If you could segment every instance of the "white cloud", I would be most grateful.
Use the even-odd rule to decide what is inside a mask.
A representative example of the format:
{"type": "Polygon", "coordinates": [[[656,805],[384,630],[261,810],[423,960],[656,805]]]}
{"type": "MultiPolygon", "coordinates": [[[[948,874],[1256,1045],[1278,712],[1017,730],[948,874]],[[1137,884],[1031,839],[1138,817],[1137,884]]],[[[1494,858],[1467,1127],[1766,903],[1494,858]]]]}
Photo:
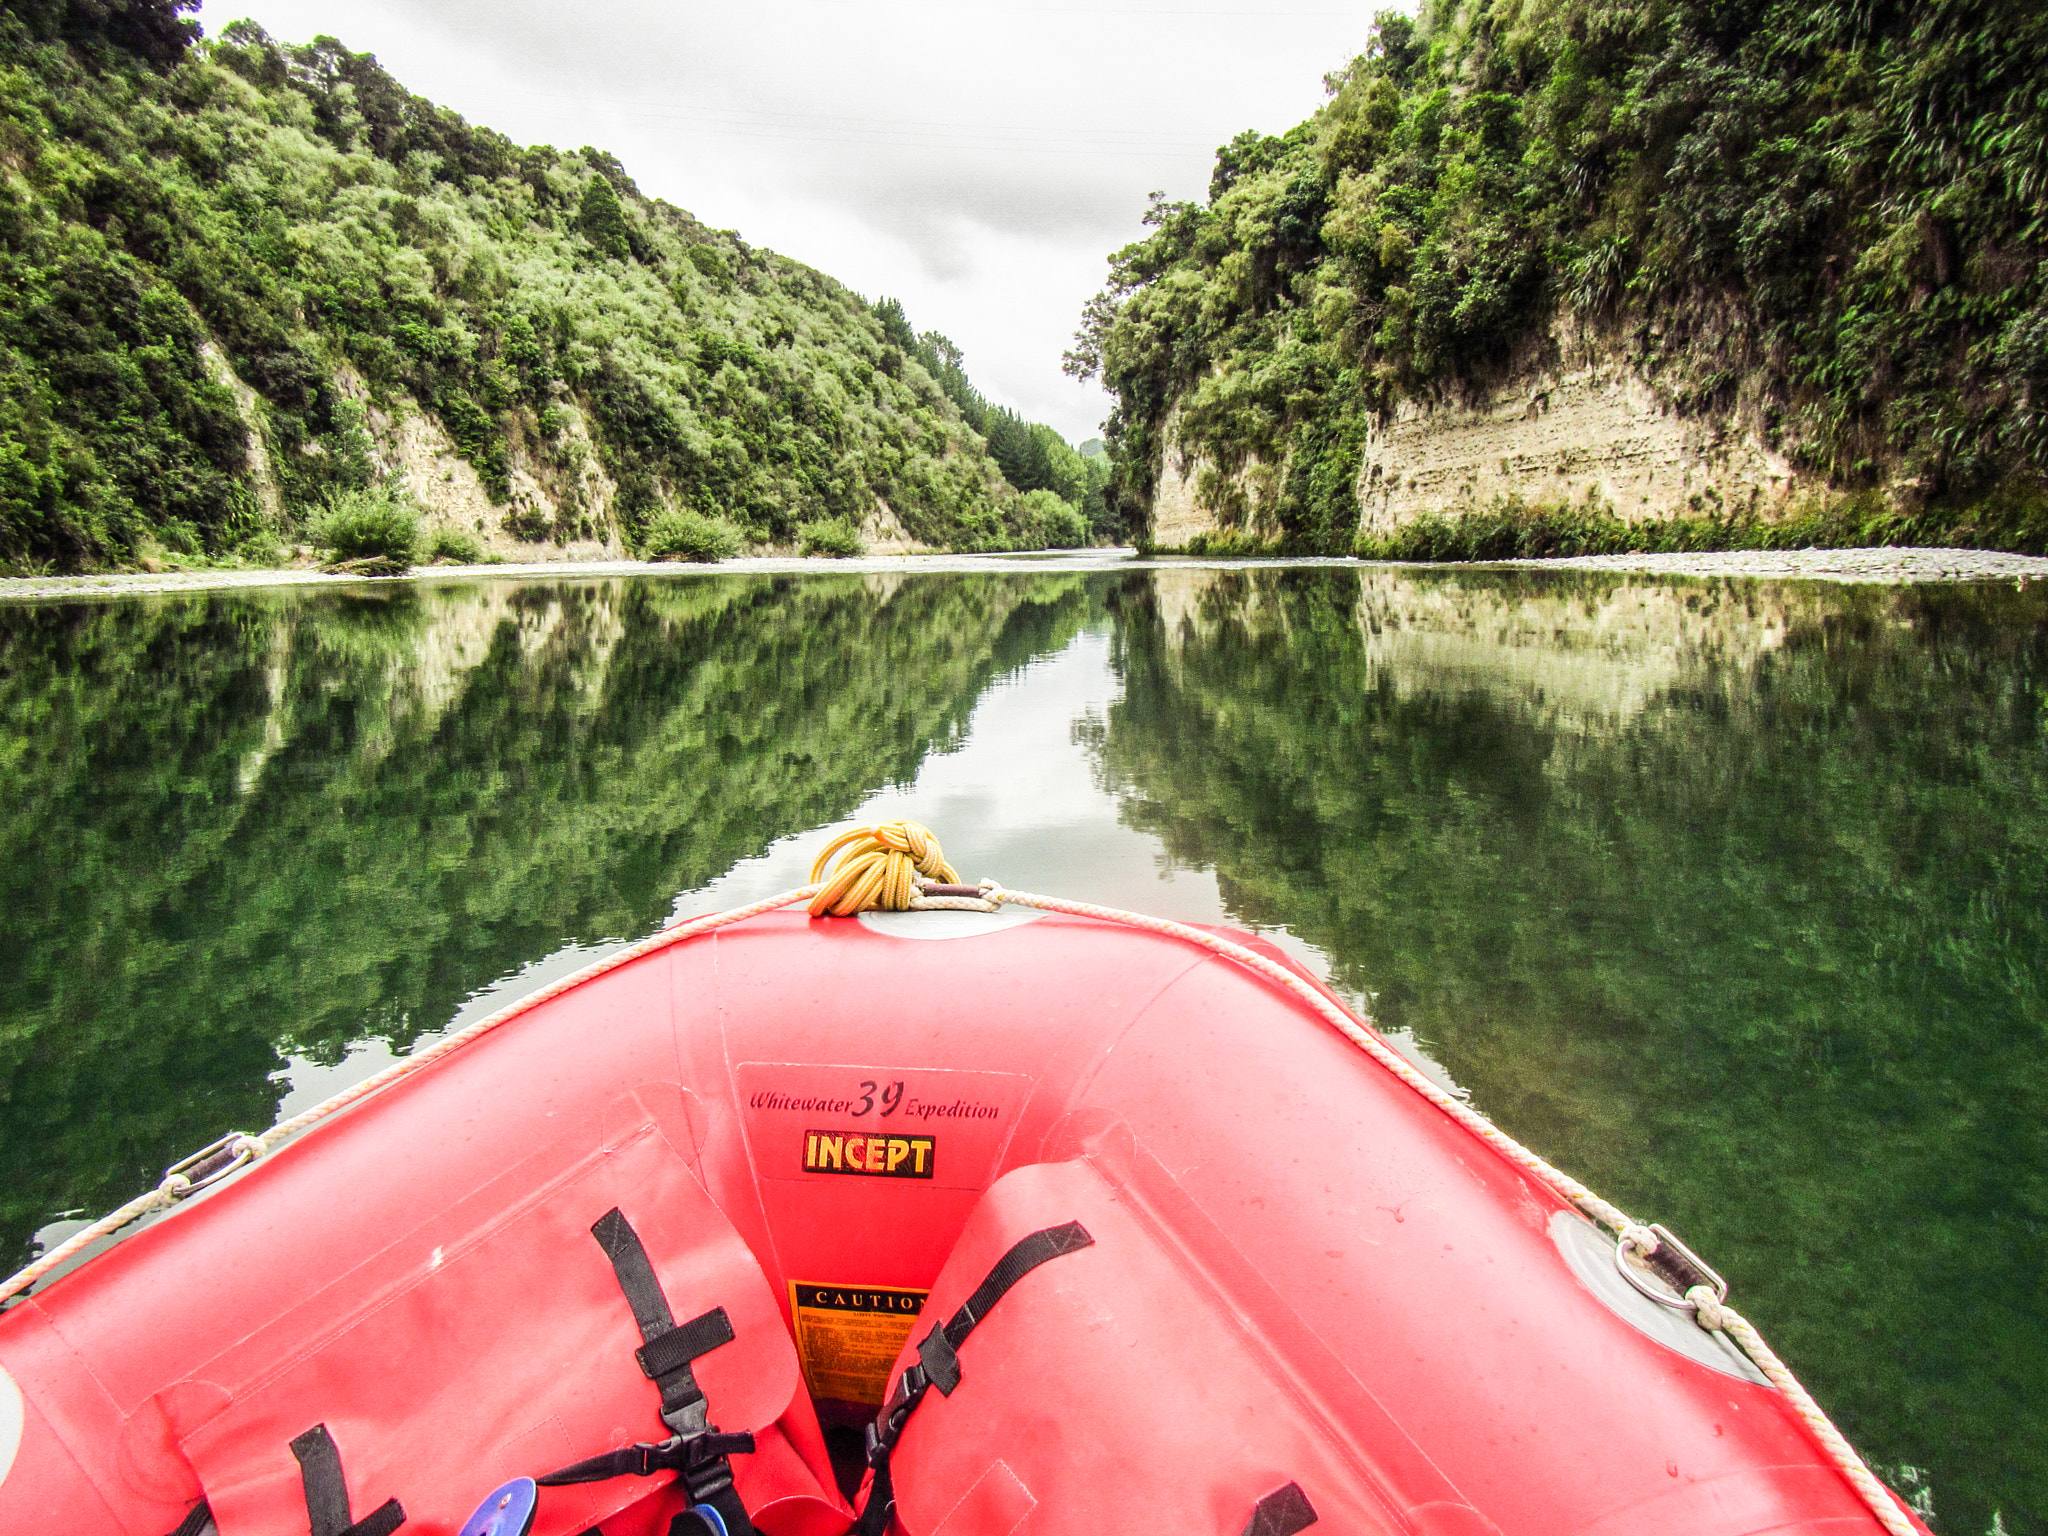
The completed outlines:
{"type": "Polygon", "coordinates": [[[1203,196],[1215,147],[1247,126],[1278,133],[1307,115],[1321,98],[1320,76],[1363,47],[1371,11],[1323,0],[1161,0],[1002,6],[983,0],[759,0],[744,6],[635,0],[576,8],[527,0],[207,0],[200,15],[210,35],[244,14],[287,42],[330,33],[354,50],[372,52],[409,88],[524,143],[592,144],[617,154],[645,191],[822,270],[866,294],[901,297],[915,325],[951,335],[985,393],[1078,439],[1095,433],[1107,400],[1061,375],[1058,361],[1110,252],[1137,235],[1146,192],[1158,187],[1176,198],[1203,196]]]}

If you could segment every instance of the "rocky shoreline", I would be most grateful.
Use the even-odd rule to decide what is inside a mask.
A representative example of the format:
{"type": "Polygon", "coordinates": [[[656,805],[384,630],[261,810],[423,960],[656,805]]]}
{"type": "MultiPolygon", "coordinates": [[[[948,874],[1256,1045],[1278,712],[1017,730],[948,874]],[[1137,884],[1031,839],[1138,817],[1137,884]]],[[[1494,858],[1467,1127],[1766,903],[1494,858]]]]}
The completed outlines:
{"type": "MultiPolygon", "coordinates": [[[[707,565],[621,560],[422,566],[400,576],[375,578],[305,569],[200,569],[181,571],[0,578],[0,601],[70,599],[242,589],[508,579],[613,577],[627,575],[952,573],[1113,570],[1199,566],[1224,568],[1382,564],[1344,559],[1237,559],[1182,557],[1142,559],[1128,548],[995,554],[878,555],[835,560],[786,556],[745,557],[707,565]]],[[[1570,569],[1675,576],[1897,584],[2048,579],[2048,558],[1956,548],[1811,549],[1806,550],[1633,554],[1500,562],[1438,569],[1570,569]]]]}
{"type": "Polygon", "coordinates": [[[1553,560],[1502,562],[1513,566],[1585,569],[1649,574],[1827,580],[1842,582],[1887,584],[2021,579],[2048,577],[2048,558],[1973,549],[1880,547],[1873,548],[1630,554],[1576,557],[1553,560]]]}

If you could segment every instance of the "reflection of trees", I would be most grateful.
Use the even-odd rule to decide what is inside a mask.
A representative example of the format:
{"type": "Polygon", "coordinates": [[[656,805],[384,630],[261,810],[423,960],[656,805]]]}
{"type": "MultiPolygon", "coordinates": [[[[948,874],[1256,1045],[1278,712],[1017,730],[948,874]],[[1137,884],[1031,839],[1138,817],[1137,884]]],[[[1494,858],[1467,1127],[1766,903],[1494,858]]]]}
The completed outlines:
{"type": "Polygon", "coordinates": [[[29,1232],[60,1208],[103,1209],[151,1181],[165,1163],[231,1127],[269,1124],[284,1051],[337,1060],[352,1040],[379,1035],[399,1047],[447,1020],[470,991],[570,942],[638,935],[659,925],[678,891],[701,885],[788,831],[844,817],[873,788],[912,777],[926,753],[952,745],[991,676],[1065,640],[1086,599],[1072,578],[867,583],[852,577],[461,587],[302,598],[226,596],[100,606],[16,608],[0,615],[0,892],[10,919],[0,993],[0,1253],[22,1254],[29,1232]]]}
{"type": "MultiPolygon", "coordinates": [[[[1120,589],[1119,661],[1128,693],[1108,716],[1101,761],[1132,822],[1161,836],[1176,859],[1214,867],[1235,909],[1325,946],[1346,983],[1375,992],[1382,1023],[1415,1029],[1502,1123],[1647,1219],[1664,1219],[1700,1246],[1872,1456],[1931,1468],[1948,1530],[2034,1529],[2048,1514],[2048,1315],[2038,1271],[2048,1230],[2048,1006],[2042,995],[2048,941],[2047,627],[2039,598],[2002,589],[1784,595],[1778,615],[1728,611],[1729,646],[1693,645],[1657,691],[1604,715],[1529,673],[1504,642],[1491,675],[1468,646],[1454,670],[1405,674],[1387,633],[1457,627],[1431,611],[1490,612],[1537,580],[1583,604],[1587,623],[1632,594],[1613,580],[1417,578],[1409,596],[1367,593],[1353,572],[1238,573],[1166,598],[1142,580],[1120,589]]],[[[1675,589],[1686,612],[1732,597],[1706,584],[1675,589]]]]}

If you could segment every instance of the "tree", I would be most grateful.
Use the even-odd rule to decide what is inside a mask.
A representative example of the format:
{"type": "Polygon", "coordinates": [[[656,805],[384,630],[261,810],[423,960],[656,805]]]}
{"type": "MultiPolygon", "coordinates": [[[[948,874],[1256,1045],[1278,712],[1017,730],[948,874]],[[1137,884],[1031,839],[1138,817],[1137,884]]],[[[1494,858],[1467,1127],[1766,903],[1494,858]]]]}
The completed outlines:
{"type": "Polygon", "coordinates": [[[182,59],[188,47],[201,37],[200,24],[185,17],[198,8],[198,0],[29,0],[7,8],[17,13],[37,36],[63,39],[96,54],[104,43],[139,57],[158,70],[168,70],[182,59]]]}
{"type": "Polygon", "coordinates": [[[880,323],[887,340],[907,354],[916,350],[917,340],[900,301],[893,298],[882,298],[873,305],[873,312],[880,323]]]}
{"type": "Polygon", "coordinates": [[[632,241],[623,210],[610,182],[603,174],[596,174],[586,185],[577,220],[578,228],[600,252],[618,259],[629,259],[632,254],[632,241]]]}

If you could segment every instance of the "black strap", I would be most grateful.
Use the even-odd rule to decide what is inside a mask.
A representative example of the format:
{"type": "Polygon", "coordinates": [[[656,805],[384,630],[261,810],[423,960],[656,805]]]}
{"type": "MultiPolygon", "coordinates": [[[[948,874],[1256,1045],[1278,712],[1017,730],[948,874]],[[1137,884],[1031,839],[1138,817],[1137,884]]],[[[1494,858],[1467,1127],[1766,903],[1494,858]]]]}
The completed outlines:
{"type": "Polygon", "coordinates": [[[936,1328],[918,1345],[920,1364],[929,1385],[937,1387],[943,1396],[950,1396],[961,1381],[957,1350],[997,1301],[1028,1273],[1054,1258],[1092,1246],[1094,1239],[1078,1221],[1032,1233],[1013,1245],[942,1329],[936,1328]]]}
{"type": "Polygon", "coordinates": [[[666,1470],[686,1472],[712,1459],[756,1450],[752,1434],[723,1434],[714,1432],[686,1439],[679,1436],[658,1444],[638,1444],[586,1459],[535,1479],[538,1486],[563,1486],[608,1480],[621,1476],[647,1476],[666,1470]]]}
{"type": "Polygon", "coordinates": [[[324,1422],[311,1428],[290,1442],[290,1448],[300,1465],[311,1536],[388,1536],[405,1523],[406,1515],[398,1501],[392,1498],[359,1521],[353,1521],[338,1449],[324,1422]]]}
{"type": "Polygon", "coordinates": [[[665,1375],[688,1371],[694,1360],[733,1340],[735,1335],[726,1312],[721,1307],[649,1339],[634,1355],[645,1375],[657,1381],[665,1375]]]}
{"type": "Polygon", "coordinates": [[[612,1208],[590,1229],[611,1263],[644,1341],[635,1357],[645,1375],[655,1382],[661,1393],[663,1422],[678,1436],[706,1431],[705,1398],[691,1371],[694,1360],[736,1337],[724,1309],[718,1308],[678,1327],[643,1244],[619,1208],[612,1208]]]}
{"type": "Polygon", "coordinates": [[[168,1536],[217,1536],[217,1526],[213,1519],[207,1500],[203,1497],[168,1536]]]}
{"type": "Polygon", "coordinates": [[[643,1246],[621,1210],[615,1207],[603,1215],[590,1229],[613,1266],[619,1284],[626,1297],[644,1341],[651,1341],[676,1326],[664,1293],[643,1246]]]}
{"type": "Polygon", "coordinates": [[[930,1387],[937,1387],[942,1396],[950,1396],[962,1379],[957,1350],[998,1300],[1026,1275],[1049,1260],[1092,1246],[1094,1240],[1078,1220],[1030,1234],[1012,1246],[968,1299],[942,1327],[935,1327],[918,1345],[919,1363],[905,1370],[877,1420],[867,1429],[867,1460],[874,1473],[868,1499],[850,1536],[881,1536],[894,1506],[890,1461],[893,1448],[910,1415],[930,1387]]]}
{"type": "Polygon", "coordinates": [[[1291,1482],[1257,1502],[1241,1536],[1293,1536],[1318,1521],[1317,1512],[1298,1484],[1291,1482]]]}
{"type": "Polygon", "coordinates": [[[721,1306],[677,1327],[663,1289],[637,1233],[618,1208],[611,1209],[590,1230],[608,1258],[644,1341],[634,1355],[642,1371],[661,1391],[660,1417],[673,1436],[657,1444],[637,1444],[590,1458],[536,1479],[537,1485],[559,1486],[675,1470],[695,1505],[708,1505],[718,1513],[728,1536],[755,1536],[754,1528],[734,1487],[728,1456],[755,1450],[752,1434],[724,1434],[708,1421],[708,1404],[691,1368],[695,1360],[736,1338],[729,1318],[721,1306]]]}
{"type": "MultiPolygon", "coordinates": [[[[716,1510],[726,1536],[754,1536],[754,1530],[747,1512],[729,1479],[725,1486],[698,1497],[698,1503],[716,1510]]],[[[671,1536],[684,1536],[688,1531],[688,1515],[693,1512],[686,1512],[671,1523],[671,1536]]]]}
{"type": "Polygon", "coordinates": [[[1058,1227],[1041,1230],[1022,1239],[1010,1249],[945,1326],[946,1341],[956,1350],[992,1306],[1029,1272],[1052,1259],[1093,1245],[1093,1238],[1077,1220],[1058,1227]]]}

